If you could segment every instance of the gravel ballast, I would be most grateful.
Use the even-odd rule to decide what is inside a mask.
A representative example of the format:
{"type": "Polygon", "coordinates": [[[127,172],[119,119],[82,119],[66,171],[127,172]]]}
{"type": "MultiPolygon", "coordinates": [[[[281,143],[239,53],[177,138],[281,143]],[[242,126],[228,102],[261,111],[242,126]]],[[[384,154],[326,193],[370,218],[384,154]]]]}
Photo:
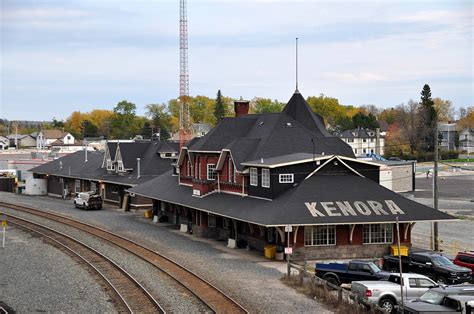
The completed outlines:
{"type": "Polygon", "coordinates": [[[120,212],[116,209],[107,207],[100,211],[83,211],[74,208],[72,201],[68,201],[43,197],[31,197],[4,193],[0,193],[0,200],[10,201],[64,214],[104,228],[141,243],[172,258],[212,283],[228,294],[251,312],[315,312],[320,313],[331,312],[320,303],[282,284],[279,279],[284,275],[275,268],[265,267],[267,260],[255,251],[248,252],[241,249],[230,249],[226,247],[225,243],[212,240],[205,240],[178,232],[175,227],[168,224],[154,224],[150,220],[143,218],[143,213],[120,212]]]}
{"type": "Polygon", "coordinates": [[[79,312],[83,313],[116,312],[116,307],[105,290],[96,281],[90,273],[70,257],[60,250],[45,242],[41,238],[12,226],[8,226],[6,234],[6,244],[4,249],[0,248],[0,300],[9,307],[18,313],[37,312],[79,312]]]}

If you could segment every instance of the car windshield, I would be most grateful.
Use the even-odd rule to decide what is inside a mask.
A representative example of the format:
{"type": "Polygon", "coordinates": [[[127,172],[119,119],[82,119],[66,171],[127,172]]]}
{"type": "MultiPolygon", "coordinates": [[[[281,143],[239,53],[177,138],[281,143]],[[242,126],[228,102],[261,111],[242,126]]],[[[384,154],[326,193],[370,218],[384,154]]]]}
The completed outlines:
{"type": "Polygon", "coordinates": [[[377,273],[381,271],[381,269],[373,263],[371,262],[369,263],[368,264],[368,265],[372,271],[373,273],[377,273]]]}
{"type": "Polygon", "coordinates": [[[432,259],[433,263],[437,265],[451,265],[452,263],[449,259],[444,256],[433,256],[432,259]]]}
{"type": "Polygon", "coordinates": [[[425,292],[420,298],[421,301],[426,302],[432,304],[441,304],[442,301],[444,297],[444,294],[431,290],[429,290],[425,292]]]}

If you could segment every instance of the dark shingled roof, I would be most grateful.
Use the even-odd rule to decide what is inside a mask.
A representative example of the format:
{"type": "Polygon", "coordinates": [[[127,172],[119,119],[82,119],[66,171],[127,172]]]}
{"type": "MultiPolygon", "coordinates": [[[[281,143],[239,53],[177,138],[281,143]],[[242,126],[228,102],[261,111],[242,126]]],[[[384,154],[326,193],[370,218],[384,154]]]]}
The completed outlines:
{"type": "Polygon", "coordinates": [[[225,118],[213,129],[203,137],[187,145],[189,151],[214,151],[219,152],[223,149],[229,149],[235,161],[238,171],[243,170],[242,162],[269,158],[296,153],[310,153],[332,155],[340,155],[350,157],[355,157],[351,147],[338,138],[327,132],[321,117],[313,113],[301,94],[295,93],[281,113],[276,113],[248,115],[232,118],[225,118]]]}
{"type": "MultiPolygon", "coordinates": [[[[350,130],[347,130],[341,133],[340,136],[340,137],[345,138],[376,138],[376,132],[372,130],[360,129],[354,129],[350,130]],[[367,132],[372,132],[370,133],[374,135],[371,135],[367,132]]],[[[384,136],[379,136],[382,137],[384,136]]]]}
{"type": "MultiPolygon", "coordinates": [[[[152,142],[143,142],[138,145],[123,145],[131,143],[120,143],[120,147],[122,156],[126,155],[130,162],[134,161],[131,172],[126,174],[107,174],[106,168],[102,168],[104,154],[96,151],[88,152],[88,163],[85,162],[85,155],[84,151],[79,151],[65,156],[29,170],[34,173],[68,177],[82,179],[86,179],[99,181],[99,180],[131,186],[145,182],[158,176],[172,169],[172,165],[173,159],[161,158],[158,152],[163,143],[158,141],[152,142]],[[140,157],[141,169],[140,178],[137,178],[136,160],[135,156],[140,157]],[[140,156],[136,153],[129,153],[129,151],[139,147],[140,156]]],[[[107,143],[112,145],[108,146],[116,147],[116,143],[107,143]]]]}
{"type": "Polygon", "coordinates": [[[143,196],[194,208],[230,218],[266,226],[332,224],[371,223],[384,223],[395,222],[396,216],[390,210],[385,201],[393,201],[404,213],[398,215],[400,222],[426,221],[456,219],[449,215],[408,199],[384,187],[369,179],[347,172],[341,173],[321,174],[317,173],[272,201],[223,193],[214,193],[201,198],[192,196],[192,187],[178,185],[177,177],[171,176],[171,172],[138,186],[129,189],[129,191],[143,196]],[[321,202],[334,202],[330,207],[335,207],[335,202],[349,202],[357,215],[343,215],[339,209],[334,210],[332,216],[321,207],[321,202]],[[357,200],[367,205],[367,201],[373,201],[383,204],[382,210],[388,214],[377,215],[372,209],[370,215],[365,215],[355,209],[354,204],[357,200]],[[314,217],[304,203],[317,202],[316,209],[325,216],[314,217]]]}

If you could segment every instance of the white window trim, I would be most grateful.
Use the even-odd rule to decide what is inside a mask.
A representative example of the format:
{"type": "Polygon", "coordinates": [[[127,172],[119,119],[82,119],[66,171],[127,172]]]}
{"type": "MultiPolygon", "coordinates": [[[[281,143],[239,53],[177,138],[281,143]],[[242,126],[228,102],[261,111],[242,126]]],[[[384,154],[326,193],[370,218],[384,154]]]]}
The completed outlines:
{"type": "Polygon", "coordinates": [[[291,174],[288,173],[284,174],[279,174],[279,183],[294,183],[294,174],[291,174]],[[284,179],[283,180],[281,179],[285,177],[285,176],[289,176],[289,177],[288,181],[284,179]]]}
{"type": "Polygon", "coordinates": [[[370,225],[371,226],[373,224],[364,224],[362,227],[363,245],[382,244],[392,244],[394,239],[394,229],[392,224],[381,224],[379,225],[384,225],[386,226],[391,225],[391,241],[387,241],[387,236],[389,233],[388,234],[386,229],[385,228],[384,237],[384,242],[372,242],[371,229],[370,225]],[[364,227],[369,225],[369,242],[365,242],[364,235],[364,227]]]}
{"type": "Polygon", "coordinates": [[[112,161],[111,160],[107,160],[107,170],[113,170],[112,167],[112,161]]]}
{"type": "MultiPolygon", "coordinates": [[[[336,246],[337,240],[337,229],[336,225],[325,225],[321,226],[307,226],[304,228],[311,228],[311,241],[313,243],[317,242],[313,238],[313,231],[312,229],[318,227],[326,227],[326,244],[306,244],[306,238],[304,238],[304,242],[303,242],[305,247],[327,246],[336,246]],[[333,244],[329,244],[327,243],[329,238],[328,237],[329,232],[328,229],[330,227],[334,228],[334,242],[333,244]]],[[[306,230],[304,230],[304,236],[306,236],[306,230]]]]}
{"type": "Polygon", "coordinates": [[[217,179],[217,171],[216,173],[215,168],[215,164],[207,164],[207,180],[209,180],[213,181],[217,179]],[[214,168],[213,168],[216,178],[210,178],[210,166],[213,166],[214,168]]]}
{"type": "Polygon", "coordinates": [[[235,178],[233,177],[234,171],[233,173],[234,169],[232,159],[233,158],[229,158],[228,167],[228,181],[231,182],[235,181],[235,178]]]}
{"type": "Polygon", "coordinates": [[[261,183],[262,187],[266,188],[270,188],[270,170],[268,169],[262,169],[262,178],[261,183]],[[268,179],[268,184],[265,184],[266,179],[268,179]]]}
{"type": "Polygon", "coordinates": [[[119,172],[123,172],[124,170],[123,162],[121,161],[120,160],[117,164],[117,169],[119,172]]]}
{"type": "Polygon", "coordinates": [[[250,185],[253,186],[258,186],[258,169],[256,168],[250,168],[250,185]]]}

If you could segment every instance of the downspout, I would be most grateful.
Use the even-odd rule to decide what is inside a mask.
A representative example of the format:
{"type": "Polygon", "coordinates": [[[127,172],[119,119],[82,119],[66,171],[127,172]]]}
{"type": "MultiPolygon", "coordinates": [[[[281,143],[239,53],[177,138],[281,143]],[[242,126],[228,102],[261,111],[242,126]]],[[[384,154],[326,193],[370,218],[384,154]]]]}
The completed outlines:
{"type": "Polygon", "coordinates": [[[140,158],[137,158],[137,179],[139,179],[141,175],[140,172],[140,158]]]}
{"type": "Polygon", "coordinates": [[[242,197],[244,197],[244,185],[245,181],[244,180],[244,176],[242,176],[242,197]]]}

